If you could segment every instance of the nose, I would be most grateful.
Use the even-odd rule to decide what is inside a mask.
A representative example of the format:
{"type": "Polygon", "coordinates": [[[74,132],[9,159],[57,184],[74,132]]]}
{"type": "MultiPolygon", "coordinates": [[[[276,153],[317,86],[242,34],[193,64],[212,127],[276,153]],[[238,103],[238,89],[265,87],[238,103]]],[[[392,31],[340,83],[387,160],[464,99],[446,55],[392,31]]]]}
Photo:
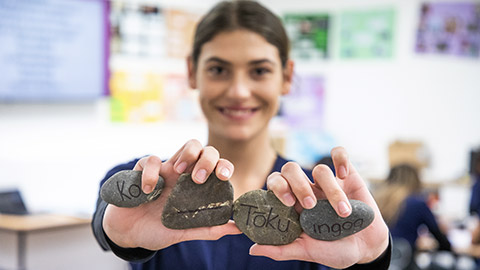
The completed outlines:
{"type": "Polygon", "coordinates": [[[251,95],[251,91],[249,85],[248,77],[245,74],[238,72],[232,77],[232,79],[227,91],[227,96],[233,98],[247,98],[251,95]]]}

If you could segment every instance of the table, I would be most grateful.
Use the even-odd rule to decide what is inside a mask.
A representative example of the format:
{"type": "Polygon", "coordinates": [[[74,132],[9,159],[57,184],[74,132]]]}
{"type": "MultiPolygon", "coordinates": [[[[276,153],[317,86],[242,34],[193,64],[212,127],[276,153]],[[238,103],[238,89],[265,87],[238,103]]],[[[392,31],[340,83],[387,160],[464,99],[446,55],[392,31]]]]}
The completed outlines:
{"type": "Polygon", "coordinates": [[[17,233],[17,268],[20,270],[26,270],[26,260],[25,256],[26,246],[26,239],[28,234],[40,231],[51,230],[57,230],[77,226],[82,226],[89,225],[91,220],[90,219],[64,215],[50,214],[27,215],[23,216],[19,215],[10,215],[0,214],[0,231],[5,231],[17,233]]]}

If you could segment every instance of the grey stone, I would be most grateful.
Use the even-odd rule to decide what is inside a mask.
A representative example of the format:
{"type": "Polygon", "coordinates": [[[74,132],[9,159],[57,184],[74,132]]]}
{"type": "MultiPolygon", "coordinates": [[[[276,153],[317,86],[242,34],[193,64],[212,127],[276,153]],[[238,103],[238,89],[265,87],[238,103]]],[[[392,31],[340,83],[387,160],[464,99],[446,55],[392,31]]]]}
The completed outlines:
{"type": "Polygon", "coordinates": [[[149,194],[144,193],[141,188],[141,183],[142,171],[128,170],[124,170],[118,172],[109,178],[102,186],[100,194],[102,199],[108,203],[121,207],[132,208],[156,199],[160,196],[164,186],[164,180],[160,175],[154,190],[149,194]]]}
{"type": "Polygon", "coordinates": [[[293,242],[302,232],[299,220],[299,216],[294,207],[290,207],[286,206],[276,197],[272,191],[260,190],[255,190],[246,193],[237,199],[234,204],[233,211],[233,218],[238,228],[253,241],[259,244],[266,245],[283,245],[293,242]]]}
{"type": "Polygon", "coordinates": [[[167,228],[176,229],[184,229],[200,227],[206,227],[219,225],[227,223],[231,216],[233,201],[233,187],[229,181],[223,181],[218,179],[213,172],[208,178],[205,183],[201,184],[194,183],[190,174],[181,174],[176,184],[168,198],[162,214],[162,222],[167,228]]]}
{"type": "Polygon", "coordinates": [[[314,208],[303,210],[300,216],[300,221],[303,231],[312,238],[320,240],[332,241],[340,239],[356,233],[367,227],[374,219],[374,213],[372,208],[367,204],[357,200],[350,200],[352,211],[351,215],[345,218],[338,216],[333,208],[327,200],[319,200],[314,208]]]}

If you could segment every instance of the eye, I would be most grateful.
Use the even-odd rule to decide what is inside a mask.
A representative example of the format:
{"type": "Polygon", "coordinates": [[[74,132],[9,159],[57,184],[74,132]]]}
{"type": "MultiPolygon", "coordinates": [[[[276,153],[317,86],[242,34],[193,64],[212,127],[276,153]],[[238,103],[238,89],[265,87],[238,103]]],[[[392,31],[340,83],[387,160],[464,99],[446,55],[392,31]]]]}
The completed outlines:
{"type": "Polygon", "coordinates": [[[220,66],[213,66],[208,68],[208,73],[213,76],[216,76],[225,75],[227,70],[224,67],[220,66]]]}
{"type": "Polygon", "coordinates": [[[264,76],[269,73],[271,72],[268,68],[260,67],[256,68],[254,68],[251,73],[252,73],[253,76],[257,78],[260,77],[264,76]]]}

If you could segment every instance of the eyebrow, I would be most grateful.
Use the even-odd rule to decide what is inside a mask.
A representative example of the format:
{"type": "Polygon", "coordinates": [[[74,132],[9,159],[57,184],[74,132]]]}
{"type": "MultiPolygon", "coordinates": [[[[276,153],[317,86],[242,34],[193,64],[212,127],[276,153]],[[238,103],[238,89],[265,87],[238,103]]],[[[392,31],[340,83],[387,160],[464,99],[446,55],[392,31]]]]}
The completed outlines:
{"type": "MultiPolygon", "coordinates": [[[[262,58],[264,59],[253,60],[248,63],[250,65],[256,65],[266,63],[273,65],[277,65],[272,61],[266,58],[262,58]]],[[[206,63],[211,62],[217,62],[226,65],[232,65],[232,63],[221,58],[217,57],[211,57],[206,60],[206,63]]]]}

